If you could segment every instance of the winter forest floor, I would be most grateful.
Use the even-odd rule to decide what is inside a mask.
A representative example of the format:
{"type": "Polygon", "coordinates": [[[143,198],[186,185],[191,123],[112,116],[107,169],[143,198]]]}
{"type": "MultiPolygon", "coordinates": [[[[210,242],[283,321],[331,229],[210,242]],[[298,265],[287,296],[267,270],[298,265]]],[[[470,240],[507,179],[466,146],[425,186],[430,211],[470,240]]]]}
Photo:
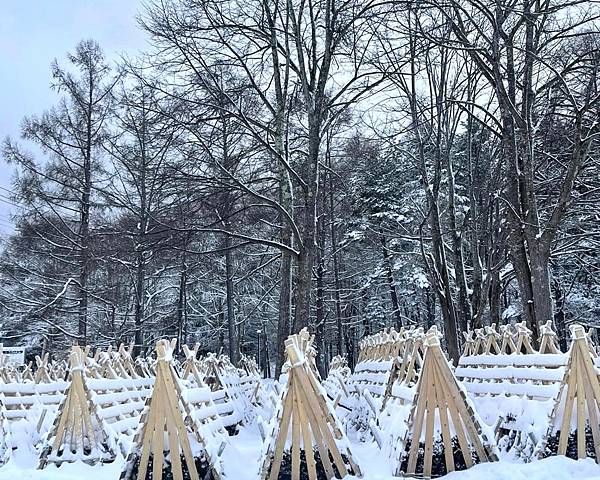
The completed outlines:
{"type": "MultiPolygon", "coordinates": [[[[513,463],[507,460],[494,463],[478,465],[466,471],[452,473],[441,478],[448,480],[539,480],[557,479],[600,480],[600,467],[591,459],[576,461],[563,457],[551,457],[546,459],[526,464],[513,463]]],[[[82,463],[66,464],[58,468],[52,465],[41,471],[36,470],[38,458],[34,450],[17,449],[9,463],[0,468],[0,480],[118,480],[123,461],[121,458],[111,464],[92,466],[82,463]]],[[[225,471],[227,480],[256,480],[256,473],[260,467],[260,456],[261,444],[260,435],[256,423],[242,428],[238,435],[231,437],[231,442],[223,453],[225,471]]],[[[389,474],[389,462],[382,458],[382,453],[371,443],[353,442],[353,451],[356,460],[363,470],[364,478],[370,480],[384,480],[396,478],[389,474]]]]}

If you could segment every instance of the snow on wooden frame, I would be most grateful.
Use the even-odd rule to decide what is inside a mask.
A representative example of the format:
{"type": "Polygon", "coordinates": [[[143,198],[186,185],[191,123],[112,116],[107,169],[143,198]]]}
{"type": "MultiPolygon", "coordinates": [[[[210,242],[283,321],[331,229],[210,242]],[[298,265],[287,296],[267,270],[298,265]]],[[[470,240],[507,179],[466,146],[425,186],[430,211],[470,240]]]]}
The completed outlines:
{"type": "Polygon", "coordinates": [[[510,325],[501,326],[501,335],[496,334],[494,328],[478,331],[474,340],[472,332],[467,335],[473,342],[460,359],[455,374],[462,379],[465,387],[476,406],[477,411],[488,424],[495,425],[497,441],[500,449],[525,460],[531,459],[537,444],[545,432],[564,374],[564,368],[567,362],[567,355],[560,352],[556,344],[556,335],[552,328],[552,322],[548,321],[541,328],[539,353],[533,349],[530,332],[523,323],[517,324],[514,330],[510,325]],[[499,335],[501,342],[499,353],[487,347],[491,335],[499,335]]]}
{"type": "Polygon", "coordinates": [[[417,382],[423,359],[423,342],[424,334],[422,328],[402,329],[397,333],[393,328],[365,338],[361,343],[360,359],[347,383],[348,397],[340,397],[340,406],[350,410],[348,417],[353,426],[360,431],[370,431],[381,447],[382,442],[379,431],[387,429],[385,425],[378,425],[380,415],[391,401],[395,405],[404,405],[412,401],[412,394],[409,390],[417,382]]]}
{"type": "Polygon", "coordinates": [[[205,386],[204,378],[205,374],[202,363],[197,358],[197,353],[200,345],[197,343],[191,350],[188,345],[182,345],[182,349],[185,359],[181,366],[181,378],[193,382],[197,387],[201,387],[205,386]]]}
{"type": "Polygon", "coordinates": [[[471,467],[474,463],[496,461],[495,447],[490,434],[483,431],[482,425],[453,373],[441,348],[437,329],[431,328],[426,337],[423,364],[412,406],[405,436],[398,449],[396,473],[428,478],[445,474],[455,470],[471,467]]]}
{"type": "Polygon", "coordinates": [[[343,356],[337,355],[330,362],[327,377],[323,380],[322,384],[329,398],[334,401],[334,408],[338,406],[342,400],[348,401],[350,394],[346,386],[351,373],[347,363],[347,359],[343,356]]]}
{"type": "Polygon", "coordinates": [[[313,342],[306,330],[302,330],[299,334],[290,336],[285,343],[287,358],[287,383],[282,392],[282,400],[271,423],[270,433],[266,440],[260,478],[274,480],[289,475],[292,480],[308,477],[309,480],[315,480],[319,478],[343,478],[350,473],[361,477],[361,471],[354,462],[347,440],[335,415],[334,410],[318,380],[311,356],[313,342]],[[291,440],[287,441],[291,431],[291,440]]]}
{"type": "Polygon", "coordinates": [[[348,380],[348,389],[352,395],[359,396],[367,389],[372,396],[379,398],[383,398],[388,390],[388,386],[395,367],[401,368],[411,375],[414,371],[408,372],[410,363],[414,364],[410,355],[413,341],[419,342],[419,331],[422,335],[422,330],[409,331],[402,329],[399,333],[392,329],[388,332],[384,331],[366,338],[361,343],[361,349],[359,355],[359,360],[356,365],[353,373],[348,380]],[[403,362],[405,356],[411,360],[403,362]]]}
{"type": "Polygon", "coordinates": [[[572,341],[568,356],[568,360],[550,418],[547,431],[543,437],[538,448],[538,456],[543,457],[556,454],[578,459],[593,457],[600,464],[600,431],[599,418],[600,396],[600,384],[598,376],[598,370],[594,364],[594,355],[589,345],[587,336],[582,326],[578,325],[571,325],[571,331],[572,341]]]}
{"type": "Polygon", "coordinates": [[[156,376],[152,396],[147,400],[145,410],[140,421],[140,427],[134,439],[133,446],[121,475],[121,480],[130,479],[143,480],[149,478],[160,480],[166,471],[175,480],[186,478],[194,480],[208,476],[218,480],[222,476],[219,457],[224,447],[222,443],[218,445],[208,445],[206,431],[199,428],[192,415],[176,373],[172,364],[175,341],[160,340],[156,345],[157,359],[155,367],[156,376]],[[193,450],[190,438],[201,448],[197,456],[193,450]]]}
{"type": "Polygon", "coordinates": [[[238,363],[239,381],[239,387],[251,404],[258,405],[262,405],[266,404],[266,394],[261,385],[262,375],[255,358],[242,354],[238,363]]]}
{"type": "Polygon", "coordinates": [[[0,466],[4,465],[8,460],[10,456],[11,451],[10,438],[10,429],[6,415],[6,410],[3,403],[0,397],[0,466]]]}
{"type": "Polygon", "coordinates": [[[73,346],[69,357],[70,371],[70,382],[55,419],[53,427],[41,452],[38,468],[42,469],[49,463],[60,464],[64,462],[82,461],[92,464],[100,462],[113,461],[115,457],[114,450],[109,444],[104,422],[99,418],[83,375],[85,355],[80,347],[73,346]]]}
{"type": "Polygon", "coordinates": [[[229,427],[235,427],[239,424],[248,424],[254,419],[254,409],[241,381],[239,370],[232,364],[227,356],[223,355],[218,356],[211,353],[203,360],[204,382],[208,384],[213,392],[213,400],[218,405],[220,413],[226,426],[229,427]]]}

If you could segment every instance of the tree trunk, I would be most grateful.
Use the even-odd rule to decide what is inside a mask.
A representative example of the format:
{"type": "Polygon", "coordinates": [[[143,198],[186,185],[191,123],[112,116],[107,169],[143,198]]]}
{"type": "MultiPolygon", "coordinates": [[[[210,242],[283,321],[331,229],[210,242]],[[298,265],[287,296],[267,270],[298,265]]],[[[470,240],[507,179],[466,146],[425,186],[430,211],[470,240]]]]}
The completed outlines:
{"type": "MultiPolygon", "coordinates": [[[[309,327],[310,317],[312,282],[312,276],[316,255],[316,240],[317,204],[319,192],[319,160],[322,135],[321,129],[325,98],[324,85],[319,85],[317,93],[312,93],[304,88],[305,101],[310,105],[308,115],[308,152],[304,166],[305,170],[303,191],[304,195],[304,203],[302,207],[301,226],[302,245],[298,256],[297,271],[297,282],[295,296],[294,331],[309,327]]],[[[304,84],[308,79],[303,79],[304,84]]],[[[302,49],[303,45],[297,45],[302,49]]]]}
{"type": "Polygon", "coordinates": [[[393,310],[392,313],[396,329],[400,330],[403,325],[395,282],[393,272],[393,270],[385,236],[382,229],[380,229],[380,241],[382,248],[382,252],[389,292],[393,310]]]}
{"type": "MultiPolygon", "coordinates": [[[[144,253],[141,245],[138,242],[137,249],[136,282],[134,317],[134,356],[138,356],[142,345],[143,345],[143,333],[142,328],[144,316],[144,302],[145,280],[145,262],[144,253]]],[[[182,339],[178,338],[178,342],[182,339]]]]}
{"type": "Polygon", "coordinates": [[[560,282],[555,280],[554,283],[555,304],[556,306],[554,318],[554,324],[558,339],[560,351],[566,352],[568,347],[568,340],[564,307],[565,301],[565,296],[560,284],[560,282]]]}
{"type": "MultiPolygon", "coordinates": [[[[451,233],[452,245],[452,253],[454,268],[456,279],[456,285],[458,292],[458,300],[456,309],[458,326],[461,331],[466,331],[471,328],[470,324],[473,316],[472,308],[468,293],[467,279],[465,269],[465,260],[463,254],[462,235],[456,222],[455,189],[454,174],[451,160],[449,154],[446,154],[446,159],[449,189],[448,197],[449,221],[451,233]]],[[[474,247],[477,248],[477,243],[474,247]]]]}
{"type": "Polygon", "coordinates": [[[78,241],[80,246],[79,283],[78,331],[79,342],[84,347],[87,343],[88,298],[89,254],[89,244],[90,202],[92,186],[92,179],[91,175],[92,163],[92,117],[94,84],[91,72],[90,71],[89,84],[89,95],[86,115],[86,138],[85,149],[83,153],[83,179],[80,210],[80,224],[78,241]]]}
{"type": "Polygon", "coordinates": [[[316,280],[316,313],[315,336],[317,348],[317,367],[322,377],[325,379],[327,358],[326,350],[325,327],[326,318],[325,307],[325,287],[324,283],[325,271],[325,250],[326,232],[324,222],[324,196],[320,195],[319,207],[320,213],[317,223],[317,232],[318,238],[316,280]]]}
{"type": "Polygon", "coordinates": [[[334,285],[334,295],[336,318],[337,342],[337,355],[344,355],[344,339],[345,333],[343,328],[341,302],[340,294],[342,286],[340,279],[339,270],[337,232],[335,218],[334,189],[332,170],[333,166],[331,161],[330,148],[328,148],[327,153],[329,172],[329,207],[331,243],[333,265],[334,285]]]}
{"type": "Polygon", "coordinates": [[[549,251],[547,252],[542,250],[530,255],[531,267],[531,282],[533,298],[533,303],[535,315],[535,333],[537,334],[541,325],[547,321],[554,319],[549,267],[549,251]]]}
{"type": "MultiPolygon", "coordinates": [[[[137,237],[135,245],[136,253],[136,272],[134,322],[134,352],[135,356],[139,355],[140,349],[144,342],[142,328],[145,314],[144,305],[146,282],[146,259],[145,255],[146,241],[146,234],[148,226],[147,217],[147,213],[148,207],[147,202],[146,179],[145,131],[146,127],[144,115],[142,122],[141,129],[141,150],[140,159],[138,165],[140,178],[139,179],[138,188],[140,195],[140,205],[137,232],[137,237]]],[[[178,349],[181,344],[181,339],[178,334],[178,349]]]]}
{"type": "Polygon", "coordinates": [[[428,329],[435,325],[436,296],[430,287],[425,289],[426,305],[426,328],[428,329]]]}
{"type": "Polygon", "coordinates": [[[233,262],[231,246],[231,237],[227,234],[225,237],[225,247],[226,293],[227,326],[228,336],[228,354],[232,363],[236,364],[238,360],[238,352],[236,332],[236,325],[234,305],[233,265],[233,262]]]}
{"type": "Polygon", "coordinates": [[[488,297],[490,316],[490,323],[493,323],[497,325],[501,325],[501,299],[502,287],[499,272],[495,270],[488,274],[491,278],[488,293],[488,297]]]}
{"type": "MultiPolygon", "coordinates": [[[[277,108],[275,116],[275,146],[278,175],[279,201],[281,208],[286,211],[291,220],[286,219],[281,212],[278,218],[281,226],[280,239],[282,244],[289,247],[293,247],[293,234],[291,222],[294,217],[292,188],[290,175],[284,163],[287,162],[287,151],[285,137],[285,122],[286,100],[285,88],[281,80],[281,73],[276,62],[274,66],[276,85],[277,108]]],[[[283,364],[286,358],[284,342],[290,334],[290,329],[292,317],[292,271],[293,259],[290,252],[282,250],[280,266],[280,286],[278,304],[278,316],[276,346],[275,378],[279,378],[283,364]]],[[[276,37],[276,30],[272,27],[271,32],[273,36],[272,41],[273,57],[275,62],[278,57],[276,37]]]]}
{"type": "Polygon", "coordinates": [[[506,196],[509,205],[505,209],[509,227],[508,243],[509,253],[519,288],[523,319],[526,321],[527,325],[532,331],[537,332],[537,326],[534,309],[530,267],[521,217],[524,213],[521,198],[521,178],[523,174],[518,149],[518,138],[515,126],[515,121],[511,114],[507,105],[501,104],[502,116],[502,151],[503,159],[507,169],[507,181],[506,196]]]}
{"type": "Polygon", "coordinates": [[[317,350],[317,367],[322,377],[324,378],[326,369],[325,364],[326,360],[325,337],[325,327],[324,294],[324,275],[325,271],[322,258],[319,258],[316,276],[316,314],[315,335],[315,339],[317,350]]]}
{"type": "Polygon", "coordinates": [[[278,316],[276,346],[277,357],[276,359],[275,378],[279,377],[285,358],[285,351],[284,342],[290,334],[290,322],[292,311],[291,298],[292,276],[292,256],[288,252],[282,251],[280,268],[281,274],[281,280],[278,307],[278,316]]]}
{"type": "Polygon", "coordinates": [[[434,281],[442,315],[444,330],[444,337],[450,359],[457,361],[460,356],[458,336],[458,328],[455,309],[451,289],[444,244],[442,236],[437,203],[432,199],[430,199],[431,210],[430,217],[430,225],[432,232],[432,243],[434,267],[434,272],[430,275],[434,281]]]}
{"type": "Polygon", "coordinates": [[[339,267],[337,255],[337,249],[334,236],[332,231],[333,266],[334,268],[334,286],[335,290],[334,295],[335,300],[336,318],[337,342],[337,355],[344,355],[345,332],[343,327],[341,301],[340,294],[342,286],[339,275],[339,267]]]}
{"type": "Polygon", "coordinates": [[[316,224],[315,211],[315,192],[311,191],[307,194],[302,217],[302,235],[303,245],[299,253],[297,260],[297,275],[295,295],[295,310],[293,331],[297,332],[304,328],[309,328],[313,269],[315,261],[316,240],[315,235],[316,224]]]}

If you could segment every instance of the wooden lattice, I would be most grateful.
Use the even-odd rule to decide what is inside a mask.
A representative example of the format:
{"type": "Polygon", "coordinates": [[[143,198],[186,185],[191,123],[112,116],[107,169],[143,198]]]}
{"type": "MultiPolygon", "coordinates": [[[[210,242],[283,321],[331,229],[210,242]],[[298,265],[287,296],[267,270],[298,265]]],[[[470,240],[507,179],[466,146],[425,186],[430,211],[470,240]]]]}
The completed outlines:
{"type": "Polygon", "coordinates": [[[600,464],[600,429],[599,422],[600,392],[600,383],[598,377],[598,371],[594,365],[593,356],[583,327],[579,325],[571,326],[572,342],[565,371],[550,419],[548,430],[541,443],[539,450],[539,456],[545,456],[553,454],[564,455],[580,459],[591,456],[600,464]]]}
{"type": "Polygon", "coordinates": [[[552,328],[552,322],[548,321],[540,327],[539,351],[533,350],[530,330],[522,323],[516,324],[514,328],[510,325],[501,326],[499,335],[501,340],[499,353],[495,348],[486,349],[486,345],[491,345],[490,335],[496,335],[493,328],[478,331],[474,340],[472,332],[466,336],[473,339],[473,344],[460,359],[455,373],[462,382],[477,408],[481,408],[484,420],[491,425],[495,425],[495,436],[501,451],[510,451],[512,456],[520,457],[527,461],[531,458],[540,439],[546,431],[547,423],[538,420],[550,416],[553,402],[557,396],[567,360],[567,355],[561,353],[556,344],[556,335],[552,328]]]}
{"type": "MultiPolygon", "coordinates": [[[[206,454],[207,450],[206,441],[190,417],[190,410],[183,396],[172,362],[172,353],[176,342],[161,340],[156,345],[157,361],[155,366],[156,376],[152,395],[147,401],[147,407],[142,415],[140,428],[134,439],[133,446],[121,475],[121,479],[154,480],[161,480],[166,469],[175,480],[188,479],[199,480],[199,473],[191,447],[189,435],[193,435],[206,454]],[[184,418],[189,419],[187,428],[184,418]],[[151,461],[151,470],[148,468],[151,461]]],[[[216,480],[220,478],[218,472],[211,463],[210,454],[205,457],[208,462],[208,469],[216,480]]]]}
{"type": "Polygon", "coordinates": [[[11,451],[9,443],[10,441],[10,429],[6,415],[6,410],[0,397],[0,466],[4,464],[9,460],[11,451]]]}
{"type": "Polygon", "coordinates": [[[291,458],[291,480],[301,479],[301,451],[304,452],[306,474],[310,480],[321,478],[342,478],[351,473],[360,476],[360,470],[354,462],[347,446],[341,450],[337,442],[347,445],[341,429],[331,405],[322,394],[309,354],[312,349],[312,343],[307,331],[303,330],[300,334],[291,336],[285,343],[288,362],[287,384],[283,392],[282,403],[276,414],[272,434],[267,440],[268,444],[261,471],[261,478],[274,480],[279,478],[284,457],[288,451],[291,458]],[[291,447],[286,449],[287,440],[291,430],[291,447]]]}
{"type": "Polygon", "coordinates": [[[455,450],[459,450],[465,467],[469,469],[475,462],[485,462],[497,460],[490,442],[483,433],[474,413],[449,366],[440,346],[438,333],[433,327],[426,336],[423,364],[408,422],[409,427],[403,441],[397,469],[398,474],[418,475],[427,478],[432,476],[434,450],[443,449],[445,469],[442,473],[450,472],[457,469],[455,450]]]}
{"type": "Polygon", "coordinates": [[[99,418],[96,411],[96,407],[92,400],[83,375],[85,356],[80,347],[74,346],[69,357],[70,369],[70,382],[63,401],[60,405],[53,427],[49,437],[50,445],[42,450],[38,467],[42,469],[50,462],[58,464],[80,460],[90,464],[114,460],[115,455],[107,441],[107,435],[103,423],[99,418]]]}

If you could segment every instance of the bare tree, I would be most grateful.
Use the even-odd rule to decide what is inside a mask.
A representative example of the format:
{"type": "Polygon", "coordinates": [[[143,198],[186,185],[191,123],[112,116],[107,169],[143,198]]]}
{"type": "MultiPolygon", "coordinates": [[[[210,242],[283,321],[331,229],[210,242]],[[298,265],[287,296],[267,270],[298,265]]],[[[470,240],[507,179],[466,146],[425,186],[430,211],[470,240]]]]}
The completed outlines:
{"type": "Polygon", "coordinates": [[[57,258],[65,266],[66,278],[55,285],[55,294],[59,297],[67,293],[68,289],[75,287],[77,296],[78,340],[85,345],[87,336],[90,271],[93,260],[90,252],[92,234],[90,230],[94,188],[94,174],[100,163],[99,153],[110,103],[110,93],[113,83],[109,78],[109,69],[98,44],[91,40],[79,42],[74,53],[68,55],[68,60],[79,76],[63,68],[55,61],[52,65],[53,86],[56,91],[64,95],[59,104],[41,116],[26,118],[23,124],[22,137],[38,145],[47,157],[47,161],[38,161],[11,140],[5,142],[3,150],[4,157],[15,164],[21,173],[17,182],[19,187],[18,200],[25,204],[29,214],[38,220],[29,224],[37,235],[57,248],[57,258]]]}

